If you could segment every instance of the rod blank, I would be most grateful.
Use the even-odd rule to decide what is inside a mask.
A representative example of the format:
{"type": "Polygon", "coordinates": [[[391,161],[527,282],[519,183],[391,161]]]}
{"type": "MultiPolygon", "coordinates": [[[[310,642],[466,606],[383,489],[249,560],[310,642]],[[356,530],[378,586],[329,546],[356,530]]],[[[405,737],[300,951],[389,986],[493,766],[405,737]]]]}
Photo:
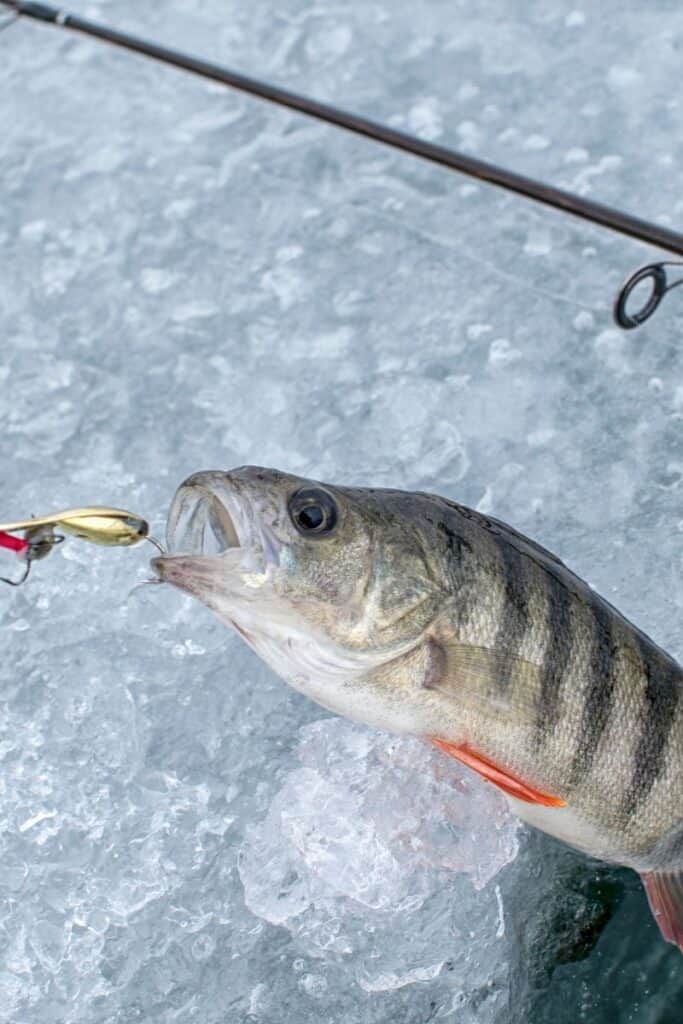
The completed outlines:
{"type": "Polygon", "coordinates": [[[683,257],[683,234],[616,209],[449,148],[431,143],[364,117],[203,60],[60,10],[48,4],[18,0],[0,0],[2,4],[20,15],[84,34],[192,73],[343,129],[527,198],[683,257]]]}

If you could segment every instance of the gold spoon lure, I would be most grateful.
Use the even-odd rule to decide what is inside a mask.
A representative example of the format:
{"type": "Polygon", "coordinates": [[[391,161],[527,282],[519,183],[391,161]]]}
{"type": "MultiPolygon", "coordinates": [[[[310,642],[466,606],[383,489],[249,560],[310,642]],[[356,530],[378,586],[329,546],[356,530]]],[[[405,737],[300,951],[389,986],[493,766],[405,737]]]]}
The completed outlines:
{"type": "Polygon", "coordinates": [[[92,506],[72,509],[46,516],[4,524],[0,524],[0,532],[34,531],[37,527],[57,527],[67,533],[95,544],[107,546],[130,546],[149,538],[149,527],[147,521],[141,517],[122,509],[92,506]]]}
{"type": "Polygon", "coordinates": [[[55,533],[56,529],[83,540],[102,546],[132,546],[144,540],[149,541],[163,553],[161,545],[149,535],[149,525],[145,519],[131,512],[116,508],[94,506],[71,509],[41,517],[0,524],[0,546],[11,547],[26,559],[26,568],[21,580],[15,581],[0,576],[1,581],[17,586],[27,580],[32,561],[46,557],[56,545],[64,540],[65,536],[55,533]],[[23,541],[18,541],[10,535],[19,532],[23,532],[23,541]]]}

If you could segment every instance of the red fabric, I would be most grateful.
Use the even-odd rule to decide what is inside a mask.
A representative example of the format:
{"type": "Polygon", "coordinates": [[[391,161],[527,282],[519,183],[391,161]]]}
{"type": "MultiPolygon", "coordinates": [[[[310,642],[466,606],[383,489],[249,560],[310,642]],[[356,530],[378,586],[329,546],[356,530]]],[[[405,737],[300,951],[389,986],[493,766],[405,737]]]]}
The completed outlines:
{"type": "Polygon", "coordinates": [[[24,552],[30,547],[29,542],[19,537],[0,531],[0,546],[18,552],[24,552]]]}

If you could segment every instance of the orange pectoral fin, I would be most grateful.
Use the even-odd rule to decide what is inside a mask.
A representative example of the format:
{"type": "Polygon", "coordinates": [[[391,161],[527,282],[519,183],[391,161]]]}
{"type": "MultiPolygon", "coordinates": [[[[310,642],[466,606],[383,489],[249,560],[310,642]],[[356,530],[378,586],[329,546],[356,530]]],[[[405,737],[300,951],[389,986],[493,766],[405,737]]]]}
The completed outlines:
{"type": "Polygon", "coordinates": [[[493,783],[509,795],[525,802],[551,807],[561,807],[566,806],[566,801],[558,797],[536,790],[508,772],[500,768],[487,759],[470,748],[467,744],[458,745],[432,736],[432,742],[443,751],[473,769],[489,781],[493,783]]]}

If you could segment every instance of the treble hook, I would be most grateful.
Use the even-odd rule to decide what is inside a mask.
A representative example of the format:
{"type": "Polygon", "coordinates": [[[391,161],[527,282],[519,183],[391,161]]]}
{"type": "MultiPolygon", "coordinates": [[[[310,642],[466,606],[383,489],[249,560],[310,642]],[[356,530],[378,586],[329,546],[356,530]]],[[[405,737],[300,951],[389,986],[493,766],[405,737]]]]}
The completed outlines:
{"type": "Polygon", "coordinates": [[[656,310],[665,294],[675,288],[683,284],[683,277],[673,282],[668,281],[665,267],[678,266],[683,266],[683,262],[677,261],[668,261],[649,264],[642,267],[628,278],[617,295],[614,306],[614,318],[618,326],[626,330],[632,329],[642,324],[650,318],[656,310]],[[626,307],[628,301],[636,287],[642,282],[650,279],[652,284],[650,293],[646,301],[636,312],[628,313],[626,307]]]}
{"type": "Polygon", "coordinates": [[[31,561],[28,557],[26,560],[24,571],[18,580],[13,580],[8,577],[0,576],[0,582],[5,583],[13,587],[18,587],[25,583],[29,576],[31,569],[31,561]]]}
{"type": "Polygon", "coordinates": [[[33,562],[47,557],[56,545],[60,544],[65,540],[64,536],[55,533],[52,524],[44,524],[25,530],[23,540],[3,531],[0,534],[0,546],[14,550],[25,562],[24,570],[19,579],[14,580],[0,575],[0,581],[14,587],[18,587],[25,583],[30,574],[33,562]]]}

